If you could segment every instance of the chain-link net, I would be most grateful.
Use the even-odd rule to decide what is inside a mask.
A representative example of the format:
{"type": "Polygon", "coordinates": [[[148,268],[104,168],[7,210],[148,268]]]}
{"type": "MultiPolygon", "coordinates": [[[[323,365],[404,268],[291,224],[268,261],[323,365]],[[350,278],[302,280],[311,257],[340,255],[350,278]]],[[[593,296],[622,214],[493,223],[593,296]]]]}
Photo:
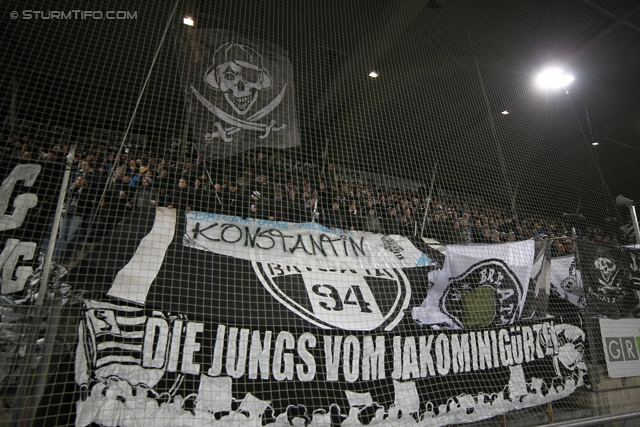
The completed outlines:
{"type": "Polygon", "coordinates": [[[349,425],[534,425],[640,409],[639,266],[634,201],[637,197],[640,88],[640,16],[637,3],[618,0],[498,2],[402,1],[111,1],[7,2],[2,6],[0,190],[0,388],[2,425],[201,426],[224,425],[326,426],[349,425]],[[563,81],[545,89],[535,75],[553,65],[563,81]]]}

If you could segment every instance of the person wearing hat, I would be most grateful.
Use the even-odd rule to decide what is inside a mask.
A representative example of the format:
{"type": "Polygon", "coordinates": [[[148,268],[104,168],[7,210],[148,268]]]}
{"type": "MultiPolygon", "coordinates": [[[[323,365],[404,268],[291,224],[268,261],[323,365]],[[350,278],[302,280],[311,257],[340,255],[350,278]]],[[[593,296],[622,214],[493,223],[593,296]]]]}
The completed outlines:
{"type": "Polygon", "coordinates": [[[132,179],[131,186],[136,188],[142,185],[143,180],[146,178],[153,179],[154,175],[153,171],[145,167],[140,168],[140,173],[132,177],[132,179]]]}
{"type": "Polygon", "coordinates": [[[263,203],[262,202],[262,194],[257,190],[255,190],[250,193],[247,214],[246,212],[246,217],[254,219],[258,219],[262,218],[263,203]]]}
{"type": "Polygon", "coordinates": [[[273,198],[273,193],[272,188],[269,184],[266,175],[257,175],[254,183],[252,187],[252,191],[256,190],[260,192],[263,200],[269,200],[273,198]]]}

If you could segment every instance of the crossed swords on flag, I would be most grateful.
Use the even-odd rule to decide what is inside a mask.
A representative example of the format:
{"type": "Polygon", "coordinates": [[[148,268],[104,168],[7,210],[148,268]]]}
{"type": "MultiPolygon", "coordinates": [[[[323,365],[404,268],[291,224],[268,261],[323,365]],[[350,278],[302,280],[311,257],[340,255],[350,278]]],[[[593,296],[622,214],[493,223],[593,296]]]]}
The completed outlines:
{"type": "Polygon", "coordinates": [[[220,122],[214,122],[217,132],[213,133],[209,139],[219,136],[225,142],[230,142],[234,139],[229,137],[242,129],[254,131],[263,132],[258,138],[263,139],[267,138],[271,131],[279,131],[287,127],[286,123],[276,128],[276,120],[272,120],[268,123],[257,123],[257,121],[275,109],[281,103],[286,90],[287,82],[277,96],[270,103],[249,117],[248,120],[243,120],[230,115],[214,105],[201,94],[197,90],[193,85],[190,85],[192,91],[196,97],[206,108],[220,119],[233,126],[225,129],[220,122]]]}

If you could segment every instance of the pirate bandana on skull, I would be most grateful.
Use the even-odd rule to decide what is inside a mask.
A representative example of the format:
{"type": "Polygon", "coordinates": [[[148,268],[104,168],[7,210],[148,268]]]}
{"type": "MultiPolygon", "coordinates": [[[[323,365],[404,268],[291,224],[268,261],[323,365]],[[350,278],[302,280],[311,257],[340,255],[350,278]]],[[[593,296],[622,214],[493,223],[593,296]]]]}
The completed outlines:
{"type": "Polygon", "coordinates": [[[222,92],[225,98],[236,113],[242,116],[246,115],[257,99],[260,91],[268,89],[272,86],[272,80],[262,63],[262,57],[254,50],[245,46],[234,44],[225,44],[217,50],[214,56],[214,64],[210,67],[205,76],[205,82],[213,88],[222,92]]]}
{"type": "Polygon", "coordinates": [[[247,117],[260,97],[268,97],[267,91],[273,87],[273,80],[263,64],[263,58],[258,52],[248,46],[232,43],[226,43],[218,48],[213,56],[213,63],[206,72],[204,78],[205,83],[213,90],[221,92],[227,102],[226,106],[217,106],[203,96],[195,87],[191,86],[191,90],[199,101],[218,119],[214,124],[215,130],[206,134],[205,139],[221,138],[224,142],[232,142],[232,135],[243,130],[248,131],[259,132],[258,138],[265,139],[272,132],[276,132],[286,128],[286,124],[277,125],[276,120],[268,118],[269,114],[278,107],[284,97],[287,87],[286,82],[279,93],[265,106],[247,117]]]}

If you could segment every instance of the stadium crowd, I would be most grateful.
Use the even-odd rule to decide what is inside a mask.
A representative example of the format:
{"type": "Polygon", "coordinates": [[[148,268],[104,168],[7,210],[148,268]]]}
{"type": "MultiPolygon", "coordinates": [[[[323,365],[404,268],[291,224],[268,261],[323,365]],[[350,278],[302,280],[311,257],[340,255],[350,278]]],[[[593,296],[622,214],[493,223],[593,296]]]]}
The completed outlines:
{"type": "MultiPolygon", "coordinates": [[[[393,188],[343,179],[330,163],[321,158],[318,162],[290,159],[277,152],[270,153],[258,149],[207,166],[200,156],[190,159],[169,154],[155,155],[148,152],[129,150],[118,154],[114,143],[77,143],[65,208],[66,213],[60,231],[56,258],[62,259],[73,251],[78,243],[86,238],[98,239],[127,217],[135,209],[144,206],[163,206],[181,211],[206,211],[257,219],[293,222],[316,222],[332,228],[431,238],[443,244],[464,243],[496,243],[538,238],[554,239],[552,250],[555,256],[573,253],[572,225],[581,237],[598,242],[614,244],[632,243],[619,229],[619,223],[611,220],[599,225],[589,224],[581,216],[552,218],[519,212],[478,200],[466,201],[452,195],[436,194],[428,201],[426,185],[418,189],[393,188]]],[[[59,178],[71,145],[68,138],[35,138],[27,134],[5,133],[2,137],[0,155],[5,166],[12,162],[37,162],[51,169],[52,178],[59,178]]],[[[50,185],[50,200],[60,190],[56,185],[50,185]]]]}

